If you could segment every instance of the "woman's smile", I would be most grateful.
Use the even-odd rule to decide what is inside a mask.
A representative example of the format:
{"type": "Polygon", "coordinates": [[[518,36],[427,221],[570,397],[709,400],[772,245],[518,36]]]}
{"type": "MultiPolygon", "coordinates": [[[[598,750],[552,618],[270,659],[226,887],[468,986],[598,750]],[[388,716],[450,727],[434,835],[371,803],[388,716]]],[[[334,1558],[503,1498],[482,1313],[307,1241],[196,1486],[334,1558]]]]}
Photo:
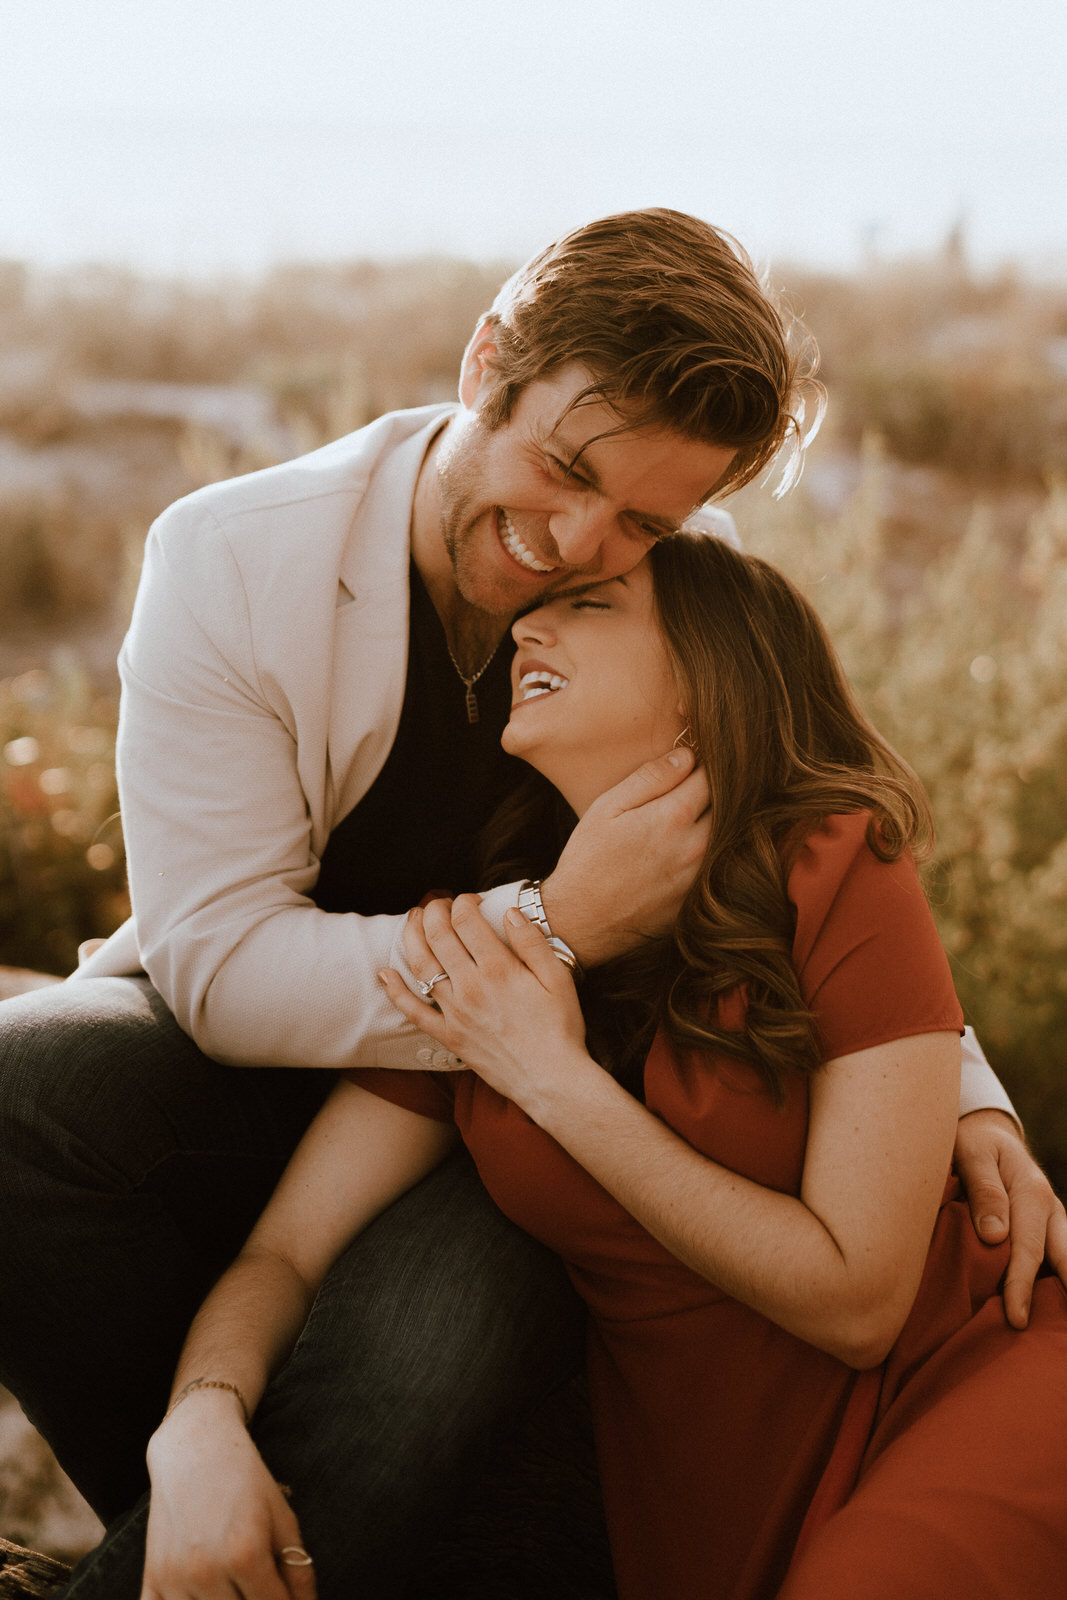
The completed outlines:
{"type": "Polygon", "coordinates": [[[556,693],[567,687],[569,679],[541,661],[523,660],[516,656],[515,675],[518,679],[516,704],[523,704],[533,699],[556,693]]]}
{"type": "Polygon", "coordinates": [[[502,739],[505,750],[527,761],[558,787],[579,815],[595,798],[648,760],[666,752],[684,724],[678,689],[658,622],[651,573],[646,560],[627,575],[558,597],[520,617],[511,629],[518,648],[512,670],[513,709],[502,739]]]}

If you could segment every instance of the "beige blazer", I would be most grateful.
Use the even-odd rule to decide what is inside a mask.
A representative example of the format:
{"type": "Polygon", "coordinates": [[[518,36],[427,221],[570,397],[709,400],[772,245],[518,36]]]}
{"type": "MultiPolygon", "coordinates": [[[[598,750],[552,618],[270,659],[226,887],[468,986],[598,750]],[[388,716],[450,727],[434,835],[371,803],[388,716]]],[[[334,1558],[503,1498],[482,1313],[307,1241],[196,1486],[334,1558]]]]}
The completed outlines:
{"type": "Polygon", "coordinates": [[[411,507],[416,479],[428,441],[453,408],[440,406],[394,414],[296,461],[203,489],[167,509],[151,529],[134,615],[119,661],[123,690],[117,761],[134,917],[78,969],[78,978],[146,971],[181,1025],[206,1053],[225,1063],[274,1065],[412,1064],[413,1032],[386,1001],[374,973],[398,961],[402,918],[327,915],[308,899],[330,831],[368,789],[385,761],[399,722],[406,675],[411,507]]]}
{"type": "MultiPolygon", "coordinates": [[[[118,776],[134,915],[73,976],[83,978],[146,972],[181,1025],[207,1054],[225,1064],[417,1067],[434,1043],[402,1021],[374,977],[383,965],[406,970],[401,947],[403,918],[322,913],[309,898],[330,832],[368,790],[384,764],[398,725],[406,678],[411,507],[417,475],[429,441],[455,408],[435,406],[386,415],[362,430],[292,462],[200,490],[166,510],[151,529],[133,619],[120,656],[123,697],[118,746],[118,776]]],[[[715,508],[700,511],[692,522],[737,543],[732,517],[715,508]]],[[[485,908],[496,928],[517,890],[512,885],[486,896],[485,908]]],[[[1002,1103],[988,1087],[976,1103],[1002,1103]]]]}

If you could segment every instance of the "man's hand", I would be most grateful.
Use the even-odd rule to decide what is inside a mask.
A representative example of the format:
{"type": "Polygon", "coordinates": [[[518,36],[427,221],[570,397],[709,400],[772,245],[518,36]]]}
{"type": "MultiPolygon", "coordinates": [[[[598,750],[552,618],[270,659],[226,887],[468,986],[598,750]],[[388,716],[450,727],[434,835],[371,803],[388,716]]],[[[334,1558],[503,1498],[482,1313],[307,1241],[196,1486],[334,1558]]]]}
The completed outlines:
{"type": "Polygon", "coordinates": [[[971,1112],[958,1123],[954,1160],[966,1193],[976,1231],[984,1243],[997,1244],[1010,1236],[1011,1254],[1003,1291],[1008,1321],[1017,1329],[1027,1326],[1034,1279],[1045,1257],[1067,1285],[1067,1217],[1064,1206],[1026,1148],[1012,1119],[997,1109],[971,1112]]]}
{"type": "Polygon", "coordinates": [[[570,946],[584,966],[594,966],[638,946],[643,938],[664,933],[673,923],[707,847],[709,824],[704,814],[708,803],[707,779],[690,750],[680,747],[645,765],[594,802],[576,827],[550,877],[542,884],[542,899],[552,931],[570,946]]]}

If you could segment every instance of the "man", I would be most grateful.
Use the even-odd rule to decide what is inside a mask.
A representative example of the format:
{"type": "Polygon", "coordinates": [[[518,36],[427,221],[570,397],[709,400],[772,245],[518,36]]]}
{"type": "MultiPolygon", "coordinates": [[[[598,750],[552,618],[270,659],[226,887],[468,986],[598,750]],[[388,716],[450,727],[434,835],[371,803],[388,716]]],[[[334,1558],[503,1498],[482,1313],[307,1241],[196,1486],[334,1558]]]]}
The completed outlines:
{"type": "MultiPolygon", "coordinates": [[[[176,1353],[197,1303],[242,1239],[339,1066],[422,1066],[430,1043],[400,1022],[374,979],[379,967],[402,964],[403,913],[428,890],[477,884],[476,834],[515,779],[498,741],[510,696],[503,638],[513,615],[546,595],[626,571],[712,496],[752,479],[795,431],[796,372],[778,315],[732,244],[695,219],[657,210],[602,220],[552,245],[507,283],[464,354],[458,405],[390,415],[302,460],[199,492],[163,515],[151,534],[135,616],[120,660],[125,690],[118,763],[134,917],[61,988],[11,1005],[4,1028],[5,1282],[20,1284],[0,1370],[92,1504],[108,1519],[143,1489],[143,1445],[163,1411],[176,1353]]],[[[500,1432],[576,1363],[581,1320],[555,1263],[496,1214],[459,1158],[378,1218],[333,1271],[295,1357],[305,1378],[298,1411],[268,1395],[255,1423],[268,1462],[272,1435],[300,1433],[307,1447],[300,1522],[313,1549],[317,1482],[344,1490],[353,1592],[396,1593],[500,1432]]],[[[605,959],[671,919],[702,854],[704,782],[683,753],[668,754],[590,809],[542,889],[546,920],[585,965],[605,959]]],[[[998,1238],[1007,1213],[997,1162],[1014,1178],[1026,1240],[1016,1265],[1020,1311],[1046,1236],[1067,1265],[1063,1217],[1003,1112],[974,1112],[962,1124],[961,1158],[998,1238]]],[[[980,1065],[960,1109],[1007,1105],[980,1065]]],[[[518,891],[494,889],[485,904],[497,922],[518,891]]]]}

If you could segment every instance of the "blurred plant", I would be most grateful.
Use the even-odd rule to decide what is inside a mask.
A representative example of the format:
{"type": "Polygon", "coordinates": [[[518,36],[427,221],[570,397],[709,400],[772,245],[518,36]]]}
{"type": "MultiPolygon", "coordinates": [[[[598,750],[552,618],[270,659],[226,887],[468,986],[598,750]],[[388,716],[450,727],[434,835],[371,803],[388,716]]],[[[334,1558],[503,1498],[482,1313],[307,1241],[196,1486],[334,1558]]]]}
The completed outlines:
{"type": "Polygon", "coordinates": [[[937,828],[936,849],[928,874],[931,897],[962,1002],[1061,1191],[1067,1188],[1067,720],[1067,488],[1054,485],[1031,525],[1021,558],[1003,538],[988,507],[976,504],[966,536],[891,596],[885,571],[895,558],[882,510],[885,466],[878,443],[868,440],[864,478],[858,493],[839,518],[819,522],[800,501],[744,528],[746,544],[780,564],[805,588],[827,623],[852,681],[873,720],[919,772],[931,797],[937,828]]]}
{"type": "MultiPolygon", "coordinates": [[[[1062,286],[1029,284],[1009,272],[977,283],[958,250],[933,261],[883,266],[849,279],[788,271],[789,299],[818,336],[833,404],[822,440],[824,479],[837,487],[819,503],[816,475],[780,503],[749,489],[735,503],[746,544],[777,561],[806,587],[827,621],[862,700],[930,787],[940,835],[930,882],[962,999],[1062,1188],[1067,1188],[1067,737],[1067,512],[1061,480],[1067,473],[1067,295],[1062,286]],[[841,510],[838,489],[853,478],[861,454],[858,490],[841,510]],[[898,460],[926,464],[905,481],[898,460]]],[[[0,264],[0,442],[39,460],[56,448],[135,461],[133,446],[152,427],[154,449],[136,458],[138,535],[106,496],[101,513],[60,483],[0,506],[0,622],[72,620],[117,593],[116,615],[130,598],[145,521],[182,490],[271,463],[278,443],[175,418],[90,424],[77,407],[78,379],[232,385],[266,394],[295,454],[358,427],[386,409],[451,398],[465,341],[508,268],[432,259],[281,268],[256,284],[167,285],[104,269],[50,276],[0,264]]],[[[67,972],[80,939],[109,930],[125,912],[112,760],[116,709],[69,657],[0,683],[0,960],[67,972]]]]}
{"type": "Polygon", "coordinates": [[[99,697],[72,654],[58,651],[50,670],[37,669],[0,681],[0,963],[68,973],[76,963],[78,943],[87,937],[111,933],[128,912],[114,770],[114,744],[118,705],[113,697],[99,697]]]}
{"type": "Polygon", "coordinates": [[[41,493],[0,501],[0,568],[5,576],[0,592],[0,623],[36,618],[42,621],[65,621],[111,607],[128,547],[129,533],[116,519],[86,513],[73,489],[61,488],[49,494],[41,493]]]}

